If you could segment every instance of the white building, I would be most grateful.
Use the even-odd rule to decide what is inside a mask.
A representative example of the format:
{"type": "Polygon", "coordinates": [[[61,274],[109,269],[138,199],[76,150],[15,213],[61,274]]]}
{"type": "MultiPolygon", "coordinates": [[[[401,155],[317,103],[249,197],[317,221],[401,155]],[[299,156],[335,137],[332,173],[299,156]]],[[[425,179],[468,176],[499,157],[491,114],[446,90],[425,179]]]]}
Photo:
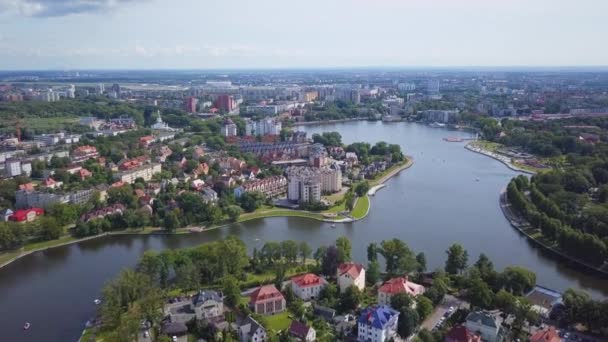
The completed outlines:
{"type": "Polygon", "coordinates": [[[501,328],[502,320],[499,314],[496,314],[485,311],[477,311],[469,313],[467,317],[464,325],[468,330],[481,336],[483,342],[501,342],[503,339],[501,328]]]}
{"type": "Polygon", "coordinates": [[[361,290],[365,289],[365,270],[361,264],[355,263],[343,263],[338,266],[337,271],[337,281],[339,289],[341,293],[351,286],[354,286],[361,290]]]}
{"type": "Polygon", "coordinates": [[[236,136],[238,132],[238,130],[237,126],[230,118],[226,118],[223,123],[222,128],[222,133],[225,137],[236,136]]]}
{"type": "Polygon", "coordinates": [[[21,160],[17,159],[7,159],[5,162],[5,172],[8,178],[9,177],[14,177],[22,175],[21,160]]]}
{"type": "Polygon", "coordinates": [[[282,129],[282,123],[278,120],[271,118],[266,118],[258,121],[246,120],[245,134],[248,136],[255,135],[279,135],[282,129]]]}
{"type": "Polygon", "coordinates": [[[120,181],[130,184],[134,183],[137,178],[142,178],[146,182],[151,180],[154,174],[162,172],[162,168],[161,164],[149,164],[147,165],[143,165],[139,167],[128,170],[125,170],[114,174],[114,179],[120,181]]]}
{"type": "Polygon", "coordinates": [[[291,280],[291,287],[294,294],[301,299],[305,301],[318,298],[321,290],[327,286],[327,281],[324,279],[316,275],[311,273],[306,274],[294,277],[291,280]]]}
{"type": "Polygon", "coordinates": [[[405,293],[412,297],[415,297],[424,294],[425,290],[424,286],[409,281],[408,277],[404,276],[391,279],[385,282],[378,290],[378,298],[377,300],[379,304],[387,305],[391,306],[391,300],[393,296],[401,293],[405,293]]]}
{"type": "Polygon", "coordinates": [[[303,203],[308,203],[320,201],[322,193],[327,192],[336,192],[341,190],[342,186],[342,174],[339,168],[331,168],[329,167],[319,168],[296,166],[290,166],[286,171],[288,178],[288,200],[303,203]]]}
{"type": "Polygon", "coordinates": [[[239,326],[238,330],[239,342],[264,342],[268,340],[267,334],[263,326],[256,321],[249,315],[246,320],[239,326]]]}
{"type": "Polygon", "coordinates": [[[365,308],[361,313],[358,320],[358,332],[357,341],[368,342],[385,342],[396,336],[399,316],[399,312],[383,305],[382,305],[365,308]]]}

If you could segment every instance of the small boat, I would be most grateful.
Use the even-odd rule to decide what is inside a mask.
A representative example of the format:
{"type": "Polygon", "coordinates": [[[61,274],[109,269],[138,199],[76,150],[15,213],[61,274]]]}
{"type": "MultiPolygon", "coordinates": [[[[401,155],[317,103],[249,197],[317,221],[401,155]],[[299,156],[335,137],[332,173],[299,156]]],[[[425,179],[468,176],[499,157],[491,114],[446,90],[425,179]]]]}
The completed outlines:
{"type": "Polygon", "coordinates": [[[476,178],[475,181],[478,182],[481,180],[478,178],[476,178]]]}
{"type": "Polygon", "coordinates": [[[23,327],[24,330],[28,330],[30,328],[31,324],[28,322],[26,322],[23,327]]]}
{"type": "Polygon", "coordinates": [[[101,303],[101,300],[99,299],[95,299],[94,302],[97,306],[98,305],[101,303]]]}
{"type": "Polygon", "coordinates": [[[332,223],[331,226],[331,228],[336,228],[336,224],[334,223],[332,223]]]}

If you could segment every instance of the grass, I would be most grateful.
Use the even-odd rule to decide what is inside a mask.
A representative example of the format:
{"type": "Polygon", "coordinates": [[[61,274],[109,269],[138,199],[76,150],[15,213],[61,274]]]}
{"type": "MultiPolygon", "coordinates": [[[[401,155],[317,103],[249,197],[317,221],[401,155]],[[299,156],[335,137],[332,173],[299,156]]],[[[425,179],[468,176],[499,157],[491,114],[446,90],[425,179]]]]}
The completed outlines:
{"type": "Polygon", "coordinates": [[[498,143],[483,140],[479,140],[471,143],[473,146],[477,146],[482,148],[487,151],[494,152],[498,149],[503,147],[503,145],[498,143]]]}
{"type": "Polygon", "coordinates": [[[271,217],[283,216],[312,218],[313,219],[322,220],[323,218],[322,214],[303,211],[285,209],[277,208],[265,210],[259,210],[255,212],[242,214],[236,222],[242,222],[258,218],[271,217]]]}
{"type": "Polygon", "coordinates": [[[396,170],[402,167],[407,164],[412,162],[412,161],[408,159],[403,162],[398,163],[383,171],[377,174],[376,175],[373,179],[369,180],[369,183],[371,187],[380,184],[382,179],[387,175],[396,170]]]}
{"type": "Polygon", "coordinates": [[[358,198],[356,202],[355,206],[352,211],[351,214],[355,219],[359,219],[363,218],[367,214],[370,207],[370,203],[369,196],[365,195],[366,196],[360,197],[358,198]]]}
{"type": "Polygon", "coordinates": [[[20,249],[0,254],[0,264],[1,264],[21,255],[22,254],[37,250],[41,250],[67,243],[73,242],[78,239],[71,236],[65,236],[58,239],[54,240],[31,243],[25,245],[20,249]]]}
{"type": "Polygon", "coordinates": [[[289,317],[289,312],[281,312],[283,313],[267,316],[265,316],[264,319],[267,324],[268,328],[275,331],[280,331],[288,329],[291,323],[291,319],[289,317]]]}

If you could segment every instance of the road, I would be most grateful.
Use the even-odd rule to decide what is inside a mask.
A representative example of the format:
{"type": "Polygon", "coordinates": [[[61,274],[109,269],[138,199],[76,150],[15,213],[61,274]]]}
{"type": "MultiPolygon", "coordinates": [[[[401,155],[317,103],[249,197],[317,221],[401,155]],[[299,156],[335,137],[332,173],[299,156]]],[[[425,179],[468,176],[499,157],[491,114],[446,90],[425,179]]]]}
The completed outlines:
{"type": "Polygon", "coordinates": [[[448,310],[452,305],[455,309],[462,308],[469,308],[470,306],[468,302],[458,299],[450,295],[446,295],[442,303],[436,307],[432,314],[421,324],[421,329],[425,328],[430,331],[434,330],[433,329],[448,310]]]}

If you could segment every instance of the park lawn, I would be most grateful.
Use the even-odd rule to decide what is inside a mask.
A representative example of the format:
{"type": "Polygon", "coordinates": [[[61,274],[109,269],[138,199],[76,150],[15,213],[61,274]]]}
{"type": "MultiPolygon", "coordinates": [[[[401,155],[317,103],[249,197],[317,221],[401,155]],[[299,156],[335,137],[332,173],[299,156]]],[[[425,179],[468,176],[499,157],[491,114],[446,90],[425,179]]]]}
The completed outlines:
{"type": "Polygon", "coordinates": [[[402,162],[398,163],[383,171],[375,175],[374,178],[368,181],[370,186],[371,187],[372,187],[379,184],[381,179],[390,173],[400,168],[405,164],[409,162],[410,162],[410,160],[406,158],[406,160],[402,162]]]}
{"type": "Polygon", "coordinates": [[[321,214],[303,211],[285,209],[277,208],[266,210],[259,210],[252,213],[246,213],[241,215],[237,221],[238,222],[242,222],[253,219],[267,217],[286,216],[301,217],[317,219],[321,220],[324,218],[321,214]]]}
{"type": "Polygon", "coordinates": [[[354,207],[351,213],[351,216],[356,219],[360,219],[364,217],[367,213],[370,207],[370,203],[369,196],[365,195],[366,196],[360,197],[358,198],[354,207]]]}
{"type": "Polygon", "coordinates": [[[498,149],[504,146],[503,145],[498,143],[483,140],[480,140],[472,142],[472,145],[481,147],[485,150],[492,152],[494,152],[498,149]]]}
{"type": "Polygon", "coordinates": [[[290,325],[292,320],[289,316],[289,312],[286,311],[279,314],[272,315],[264,317],[264,321],[265,320],[269,329],[277,332],[288,329],[290,325]]]}
{"type": "Polygon", "coordinates": [[[345,211],[346,209],[345,203],[342,203],[339,205],[334,206],[327,210],[323,211],[323,213],[337,213],[345,211]]]}
{"type": "Polygon", "coordinates": [[[54,131],[63,130],[78,123],[79,119],[78,117],[65,116],[63,117],[27,117],[23,119],[25,127],[31,130],[48,132],[49,131],[54,131]]]}

